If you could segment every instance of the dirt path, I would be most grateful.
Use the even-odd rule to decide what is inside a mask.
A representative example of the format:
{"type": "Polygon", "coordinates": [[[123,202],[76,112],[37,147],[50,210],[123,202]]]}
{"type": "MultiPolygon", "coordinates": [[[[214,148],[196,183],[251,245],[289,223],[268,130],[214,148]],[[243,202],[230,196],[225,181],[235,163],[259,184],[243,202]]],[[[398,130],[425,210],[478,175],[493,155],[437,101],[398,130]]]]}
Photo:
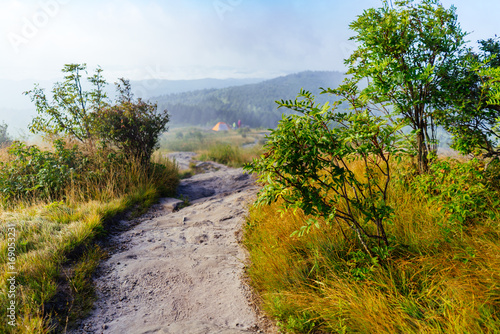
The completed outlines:
{"type": "MultiPolygon", "coordinates": [[[[250,290],[242,281],[242,277],[246,255],[238,241],[241,235],[241,229],[248,206],[258,190],[251,177],[239,169],[231,169],[217,163],[197,163],[205,171],[181,182],[179,193],[190,199],[191,205],[176,211],[171,210],[180,202],[172,199],[164,199],[142,218],[142,222],[124,232],[114,235],[111,243],[117,246],[110,257],[100,265],[96,282],[98,299],[90,316],[81,322],[79,328],[69,333],[117,333],[228,334],[264,332],[258,328],[258,319],[249,303],[250,290]]],[[[178,153],[173,156],[185,169],[193,155],[189,153],[178,153]]]]}

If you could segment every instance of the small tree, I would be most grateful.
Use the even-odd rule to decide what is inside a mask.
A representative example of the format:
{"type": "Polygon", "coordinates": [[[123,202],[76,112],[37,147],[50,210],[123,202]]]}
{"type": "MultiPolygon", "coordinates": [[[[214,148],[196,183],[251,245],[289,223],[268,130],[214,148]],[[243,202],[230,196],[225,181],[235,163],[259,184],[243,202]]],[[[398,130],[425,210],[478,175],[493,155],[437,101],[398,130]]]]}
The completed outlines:
{"type": "Polygon", "coordinates": [[[152,154],[158,147],[158,143],[160,135],[167,130],[166,124],[169,122],[169,116],[167,110],[158,112],[156,104],[145,102],[141,99],[134,101],[129,81],[122,78],[116,85],[119,94],[115,105],[109,106],[100,110],[98,115],[99,122],[96,123],[98,127],[98,137],[105,142],[117,147],[125,154],[129,156],[137,159],[144,165],[148,165],[152,154]]]}
{"type": "Polygon", "coordinates": [[[47,135],[66,136],[84,143],[93,145],[98,142],[107,144],[113,148],[117,148],[126,155],[137,159],[144,165],[148,165],[151,155],[158,146],[159,135],[167,129],[166,125],[170,119],[166,110],[158,113],[157,105],[141,100],[134,101],[129,80],[122,79],[117,83],[118,97],[114,105],[109,102],[103,88],[107,83],[102,77],[102,71],[99,67],[93,76],[86,78],[93,89],[86,91],[83,86],[81,73],[86,70],[86,64],[68,64],[62,71],[67,74],[63,83],[56,83],[52,91],[52,102],[48,100],[43,90],[36,85],[33,90],[25,92],[35,104],[39,115],[34,118],[29,129],[34,133],[43,133],[47,135]]]}
{"type": "Polygon", "coordinates": [[[467,50],[457,59],[450,62],[447,68],[443,69],[442,76],[448,80],[443,80],[443,89],[451,92],[446,98],[437,103],[438,112],[436,113],[438,121],[449,132],[453,135],[453,148],[464,154],[471,154],[480,155],[486,158],[491,157],[495,159],[500,157],[500,133],[498,127],[500,116],[500,42],[496,39],[479,41],[481,53],[476,53],[471,50],[467,50]]]}
{"type": "MultiPolygon", "coordinates": [[[[328,223],[338,223],[344,234],[343,226],[351,228],[367,253],[372,254],[373,241],[385,245],[389,243],[384,226],[392,211],[387,202],[389,182],[391,178],[390,160],[402,151],[401,138],[397,133],[403,124],[393,124],[385,117],[377,117],[373,115],[373,108],[357,97],[359,93],[354,83],[348,82],[336,89],[324,91],[341,96],[352,107],[352,111],[347,113],[336,113],[337,102],[332,106],[315,104],[314,97],[310,92],[301,91],[296,101],[278,101],[279,106],[289,108],[299,113],[299,115],[284,115],[277,128],[269,135],[265,148],[267,152],[259,159],[244,167],[251,172],[259,173],[259,177],[265,184],[259,195],[257,203],[267,204],[282,198],[285,208],[300,208],[307,214],[323,217],[328,223]],[[360,166],[363,172],[356,171],[360,166]]],[[[298,234],[305,233],[314,225],[319,226],[315,219],[310,219],[298,234]]]]}
{"type": "Polygon", "coordinates": [[[25,95],[29,95],[31,99],[35,104],[38,115],[33,119],[29,128],[32,133],[43,133],[47,135],[65,136],[69,136],[83,143],[91,143],[94,138],[94,124],[96,112],[100,110],[107,105],[106,100],[106,95],[103,89],[106,83],[101,74],[103,69],[97,68],[94,75],[87,78],[87,80],[93,88],[89,91],[84,90],[82,80],[82,72],[86,71],[86,64],[66,64],[61,72],[66,73],[64,82],[57,82],[52,90],[52,101],[49,101],[43,89],[36,85],[34,89],[26,92],[25,95]]]}
{"type": "Polygon", "coordinates": [[[394,7],[391,1],[383,0],[383,7],[367,9],[349,27],[358,34],[351,38],[360,45],[346,61],[349,68],[348,73],[353,75],[355,80],[368,79],[368,86],[363,90],[362,95],[374,102],[390,102],[393,107],[393,113],[408,120],[411,127],[416,133],[416,144],[419,172],[425,172],[428,168],[428,154],[437,150],[435,134],[436,123],[433,114],[433,104],[437,98],[447,94],[441,87],[440,68],[447,65],[448,60],[456,56],[463,46],[465,33],[461,31],[454,8],[446,9],[436,0],[425,0],[417,1],[411,0],[395,1],[394,7]]]}

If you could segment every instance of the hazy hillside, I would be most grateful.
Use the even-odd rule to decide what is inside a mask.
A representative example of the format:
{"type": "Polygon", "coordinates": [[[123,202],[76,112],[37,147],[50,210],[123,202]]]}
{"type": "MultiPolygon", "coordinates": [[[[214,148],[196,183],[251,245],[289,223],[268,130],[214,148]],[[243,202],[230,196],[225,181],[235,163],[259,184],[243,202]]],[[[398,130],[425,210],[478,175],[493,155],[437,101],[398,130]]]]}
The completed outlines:
{"type": "MultiPolygon", "coordinates": [[[[171,115],[171,125],[209,125],[221,121],[232,123],[241,120],[243,124],[253,127],[259,127],[274,128],[281,117],[282,112],[288,112],[283,109],[277,110],[276,100],[287,99],[294,99],[302,87],[319,95],[319,87],[336,87],[343,79],[344,75],[339,72],[320,72],[306,71],[269,80],[258,83],[220,89],[211,89],[175,94],[170,94],[152,98],[153,101],[158,101],[159,108],[168,109],[171,115]]],[[[334,99],[330,96],[323,95],[318,97],[319,103],[334,99]]]]}
{"type": "MultiPolygon", "coordinates": [[[[231,78],[227,79],[218,79],[207,78],[203,79],[183,80],[159,80],[155,79],[131,81],[132,89],[135,95],[142,98],[149,98],[153,96],[164,95],[206,89],[219,89],[233,86],[237,86],[261,82],[266,79],[258,78],[236,79],[231,78]]],[[[110,96],[114,97],[114,92],[110,96]]]]}
{"type": "MultiPolygon", "coordinates": [[[[301,88],[307,89],[319,94],[319,87],[336,87],[342,80],[344,75],[339,72],[314,72],[308,71],[264,81],[260,79],[210,79],[188,80],[154,80],[132,81],[132,88],[136,96],[158,101],[159,108],[167,108],[172,116],[171,125],[210,125],[220,121],[231,123],[236,122],[241,119],[244,124],[254,127],[274,128],[285,110],[277,110],[275,101],[283,99],[294,99],[301,88]],[[161,96],[150,97],[156,94],[161,96]]],[[[29,100],[22,92],[31,89],[35,83],[26,80],[17,82],[4,80],[0,81],[1,91],[0,122],[5,121],[9,126],[9,132],[16,137],[20,130],[27,134],[27,126],[36,113],[35,108],[29,100]]],[[[40,86],[50,92],[56,79],[52,82],[46,81],[40,82],[40,86]]],[[[114,86],[111,81],[106,88],[109,98],[114,99],[114,86]]],[[[318,101],[323,102],[333,97],[324,95],[319,97],[318,101]]]]}
{"type": "MultiPolygon", "coordinates": [[[[9,132],[12,136],[17,137],[19,133],[28,133],[27,127],[33,117],[36,116],[36,110],[29,97],[25,96],[22,92],[32,89],[36,81],[26,80],[12,80],[0,79],[0,124],[5,121],[9,126],[9,132]]],[[[147,98],[164,94],[170,94],[203,89],[218,89],[226,87],[250,84],[263,81],[264,79],[251,78],[245,79],[209,79],[181,80],[160,80],[156,79],[146,80],[132,81],[132,90],[136,97],[147,98]]],[[[62,76],[51,81],[47,80],[38,82],[40,86],[50,92],[55,82],[63,80],[62,76]]],[[[115,87],[113,83],[115,80],[109,79],[109,84],[104,88],[110,99],[114,99],[116,94],[115,87]]],[[[84,89],[90,88],[88,84],[84,89]]]]}

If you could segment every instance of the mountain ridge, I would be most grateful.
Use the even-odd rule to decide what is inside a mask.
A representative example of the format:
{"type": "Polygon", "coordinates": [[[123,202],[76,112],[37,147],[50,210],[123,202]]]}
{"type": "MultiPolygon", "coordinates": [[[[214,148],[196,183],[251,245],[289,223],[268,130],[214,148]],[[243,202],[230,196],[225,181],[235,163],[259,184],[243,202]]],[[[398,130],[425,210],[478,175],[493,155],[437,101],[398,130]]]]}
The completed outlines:
{"type": "Polygon", "coordinates": [[[201,79],[171,80],[169,79],[155,79],[131,80],[131,85],[133,93],[138,97],[147,99],[155,96],[180,93],[199,90],[210,89],[220,89],[228,87],[259,83],[268,79],[262,78],[243,78],[239,79],[235,78],[218,79],[214,78],[203,78],[201,79]]]}
{"type": "MultiPolygon", "coordinates": [[[[249,126],[271,128],[276,126],[283,110],[277,110],[276,100],[289,99],[294,99],[301,88],[312,91],[315,95],[319,95],[319,87],[334,87],[338,85],[343,77],[343,73],[332,71],[304,71],[269,79],[248,78],[244,79],[214,79],[210,78],[189,80],[155,80],[151,82],[147,80],[131,81],[132,90],[136,96],[158,103],[158,108],[170,110],[171,116],[171,122],[172,126],[187,125],[200,125],[204,126],[221,121],[232,123],[241,119],[244,124],[249,126]],[[157,96],[151,96],[156,92],[163,92],[157,96]],[[189,87],[194,88],[201,88],[186,91],[189,87]]],[[[1,84],[9,88],[4,90],[3,104],[0,108],[0,125],[4,120],[9,126],[8,133],[16,138],[16,132],[24,137],[28,125],[36,114],[36,108],[22,92],[29,89],[33,88],[34,84],[26,80],[18,81],[12,84],[5,80],[0,80],[1,84]]],[[[41,81],[40,86],[50,92],[55,82],[41,81]]],[[[114,99],[114,85],[110,84],[105,88],[110,100],[114,99]]],[[[318,102],[323,102],[332,98],[323,95],[318,97],[318,102]]]]}
{"type": "Polygon", "coordinates": [[[159,108],[169,110],[171,117],[171,124],[176,125],[199,125],[206,126],[221,121],[232,123],[242,120],[243,124],[253,127],[275,128],[283,112],[287,113],[291,112],[282,109],[278,110],[275,101],[280,100],[294,100],[301,88],[311,91],[317,98],[317,102],[321,103],[337,99],[327,95],[320,95],[320,87],[337,87],[344,78],[344,74],[336,71],[304,71],[266,80],[259,83],[250,84],[219,89],[207,89],[181,93],[161,95],[150,99],[157,102],[159,108]]]}

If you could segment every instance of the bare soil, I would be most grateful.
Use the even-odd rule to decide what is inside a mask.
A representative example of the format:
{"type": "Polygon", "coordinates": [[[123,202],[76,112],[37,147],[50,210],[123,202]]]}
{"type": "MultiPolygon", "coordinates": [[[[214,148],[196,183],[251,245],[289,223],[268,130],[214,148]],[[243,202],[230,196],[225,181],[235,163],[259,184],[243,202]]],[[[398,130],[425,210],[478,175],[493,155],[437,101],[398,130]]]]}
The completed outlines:
{"type": "MultiPolygon", "coordinates": [[[[240,242],[242,226],[248,211],[248,206],[254,199],[258,188],[251,177],[240,169],[233,169],[211,162],[194,162],[201,173],[181,181],[178,192],[190,202],[188,207],[178,208],[186,203],[176,199],[162,199],[150,212],[133,223],[129,223],[130,228],[112,235],[110,257],[101,263],[95,277],[97,300],[90,315],[79,323],[77,328],[68,333],[128,333],[211,334],[270,333],[275,331],[264,327],[263,319],[255,313],[256,307],[253,303],[251,289],[245,284],[244,271],[247,255],[240,242]]],[[[187,168],[194,154],[190,153],[175,153],[170,156],[177,160],[181,168],[187,168]]]]}

